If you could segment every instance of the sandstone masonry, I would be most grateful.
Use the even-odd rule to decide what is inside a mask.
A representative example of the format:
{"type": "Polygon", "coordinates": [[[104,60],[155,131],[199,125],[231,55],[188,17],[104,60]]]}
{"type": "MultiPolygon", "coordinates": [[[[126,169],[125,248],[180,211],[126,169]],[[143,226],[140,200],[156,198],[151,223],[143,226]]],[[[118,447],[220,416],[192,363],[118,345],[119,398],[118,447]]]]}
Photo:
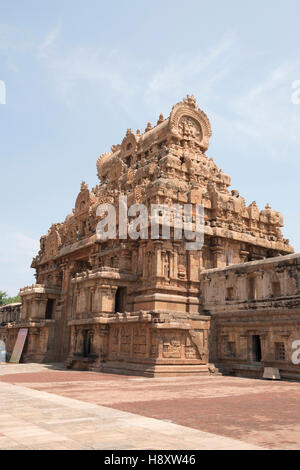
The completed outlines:
{"type": "Polygon", "coordinates": [[[293,249],[282,235],[283,217],[268,205],[261,212],[254,201],[248,206],[237,190],[229,191],[230,179],[205,153],[208,148],[211,131],[209,119],[197,106],[193,95],[175,105],[167,119],[160,115],[156,126],[147,125],[144,133],[128,129],[121,144],[112,146],[111,151],[102,155],[96,163],[100,184],[91,190],[83,181],[73,210],[62,223],[53,224],[41,241],[40,251],[32,264],[36,271],[36,284],[20,290],[22,304],[20,318],[0,327],[0,337],[5,337],[10,353],[19,328],[28,327],[29,333],[23,356],[25,361],[66,361],[67,367],[141,375],[209,374],[219,370],[232,373],[260,376],[265,364],[280,368],[288,377],[299,377],[299,366],[290,364],[291,340],[299,335],[299,256],[291,256],[293,249]],[[151,204],[202,204],[204,208],[204,245],[200,251],[188,251],[185,246],[186,240],[144,240],[120,239],[101,241],[96,236],[97,217],[96,211],[99,204],[112,203],[118,212],[119,196],[127,196],[128,204],[142,203],[150,210],[151,204]]]}

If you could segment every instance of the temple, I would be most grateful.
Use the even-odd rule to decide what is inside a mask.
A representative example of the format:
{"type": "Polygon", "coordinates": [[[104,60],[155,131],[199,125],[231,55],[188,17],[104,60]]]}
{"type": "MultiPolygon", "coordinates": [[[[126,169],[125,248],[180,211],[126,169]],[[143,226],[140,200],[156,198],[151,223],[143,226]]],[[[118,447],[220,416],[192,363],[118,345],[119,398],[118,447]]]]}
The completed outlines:
{"type": "Polygon", "coordinates": [[[36,284],[21,289],[22,306],[18,319],[1,323],[0,338],[6,340],[10,354],[19,329],[28,327],[28,335],[23,354],[23,361],[65,362],[68,367],[88,370],[151,376],[165,375],[225,373],[261,377],[266,367],[278,368],[282,377],[300,378],[300,366],[292,362],[293,342],[300,339],[300,255],[293,255],[293,249],[282,235],[283,217],[268,205],[260,211],[255,201],[248,205],[237,190],[229,190],[230,178],[206,154],[211,136],[211,127],[207,115],[198,108],[194,96],[188,96],[174,107],[166,120],[161,114],[156,125],[148,124],[144,132],[128,130],[120,145],[113,145],[110,152],[102,154],[97,162],[99,184],[91,190],[83,181],[73,209],[63,223],[55,223],[41,239],[39,252],[31,265],[36,271],[36,284]],[[100,204],[112,204],[119,214],[119,196],[126,196],[128,205],[141,204],[150,209],[151,205],[201,205],[204,209],[204,238],[201,250],[186,250],[186,238],[133,239],[129,237],[101,240],[97,235],[97,209],[100,204]]]}

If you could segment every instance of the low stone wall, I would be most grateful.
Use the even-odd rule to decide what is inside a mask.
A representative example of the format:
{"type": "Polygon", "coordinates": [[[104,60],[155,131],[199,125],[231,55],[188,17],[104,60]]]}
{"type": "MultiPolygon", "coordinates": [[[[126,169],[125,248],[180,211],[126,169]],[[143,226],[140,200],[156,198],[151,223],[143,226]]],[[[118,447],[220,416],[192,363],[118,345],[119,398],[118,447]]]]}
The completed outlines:
{"type": "Polygon", "coordinates": [[[13,304],[9,304],[2,306],[0,306],[0,325],[4,325],[8,323],[13,322],[19,321],[20,317],[20,315],[21,303],[11,303],[13,304]]]}
{"type": "Polygon", "coordinates": [[[210,361],[218,365],[223,372],[250,377],[262,377],[264,367],[271,367],[278,368],[283,378],[300,379],[300,365],[296,363],[300,358],[300,349],[297,354],[297,341],[300,341],[300,255],[298,254],[247,263],[240,265],[230,266],[226,268],[209,270],[202,274],[201,289],[201,298],[204,311],[212,316],[211,325],[211,338],[210,361]]]}
{"type": "Polygon", "coordinates": [[[154,323],[151,314],[118,314],[114,317],[106,318],[102,317],[86,320],[74,320],[69,323],[71,328],[71,352],[67,362],[68,366],[73,368],[95,370],[117,373],[148,376],[210,373],[208,361],[208,345],[209,317],[201,316],[194,320],[164,322],[154,323]]]}

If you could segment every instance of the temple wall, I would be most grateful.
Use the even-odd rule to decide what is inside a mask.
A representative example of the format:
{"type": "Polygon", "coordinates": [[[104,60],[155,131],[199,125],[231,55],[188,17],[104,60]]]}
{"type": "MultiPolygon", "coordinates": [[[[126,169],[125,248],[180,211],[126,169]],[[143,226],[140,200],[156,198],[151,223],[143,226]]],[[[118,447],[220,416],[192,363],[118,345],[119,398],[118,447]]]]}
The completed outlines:
{"type": "Polygon", "coordinates": [[[298,254],[256,262],[252,262],[220,269],[209,270],[203,273],[201,284],[201,299],[204,311],[212,316],[212,331],[213,343],[210,352],[210,361],[220,365],[225,371],[241,375],[262,377],[264,367],[271,367],[278,368],[282,377],[300,379],[300,365],[293,363],[293,355],[297,349],[292,345],[295,341],[300,340],[300,255],[298,254]]]}
{"type": "Polygon", "coordinates": [[[105,322],[103,318],[85,323],[74,320],[71,324],[71,353],[68,360],[71,367],[110,372],[150,376],[167,375],[173,375],[189,373],[209,373],[208,364],[209,318],[203,315],[199,321],[182,324],[174,322],[156,324],[151,321],[151,315],[129,315],[111,319],[105,322]]]}
{"type": "MultiPolygon", "coordinates": [[[[183,101],[176,104],[167,119],[160,115],[156,125],[148,124],[144,133],[128,129],[121,143],[99,157],[97,164],[98,184],[90,190],[83,181],[73,208],[62,223],[54,223],[40,241],[40,249],[31,266],[36,270],[36,284],[20,290],[22,304],[19,321],[3,327],[9,345],[13,344],[19,328],[28,326],[29,334],[24,353],[24,360],[65,361],[68,367],[147,375],[195,373],[210,373],[214,370],[213,361],[232,368],[233,362],[259,371],[264,363],[273,363],[274,349],[285,365],[289,358],[292,338],[298,334],[298,257],[277,259],[272,257],[293,253],[293,249],[282,234],[283,216],[268,205],[261,211],[254,200],[249,206],[237,190],[229,190],[230,179],[206,153],[212,133],[208,116],[198,107],[194,97],[188,95],[183,101]],[[201,204],[201,228],[196,230],[204,236],[202,249],[188,250],[185,242],[191,241],[186,232],[174,238],[175,226],[174,219],[165,213],[177,204],[183,217],[184,204],[190,204],[191,214],[188,232],[198,226],[196,215],[201,204]],[[129,207],[140,203],[146,211],[148,223],[146,239],[131,238],[117,232],[122,224],[119,218],[122,207],[120,196],[127,198],[125,225],[134,222],[129,207]],[[110,211],[116,215],[116,234],[107,240],[96,235],[100,220],[98,209],[101,204],[111,204],[110,211]],[[158,236],[151,237],[152,205],[163,205],[164,209],[158,217],[158,236]],[[262,356],[258,364],[253,364],[255,340],[262,356]],[[170,229],[170,237],[163,235],[166,228],[170,229]]],[[[288,363],[292,371],[297,369],[288,363]]]]}
{"type": "Polygon", "coordinates": [[[3,324],[3,325],[7,323],[19,321],[20,317],[21,303],[12,303],[14,304],[9,304],[1,306],[0,307],[0,325],[3,324]]]}
{"type": "Polygon", "coordinates": [[[67,363],[70,367],[82,369],[153,376],[162,374],[169,375],[185,373],[209,373],[208,356],[209,317],[199,315],[199,301],[196,297],[192,298],[162,294],[148,295],[140,295],[136,293],[137,279],[133,274],[120,272],[116,269],[105,268],[91,271],[76,275],[72,280],[72,314],[68,324],[71,332],[70,349],[67,363]],[[192,308],[187,308],[187,301],[192,305],[196,305],[196,315],[191,314],[192,308]],[[139,303],[144,307],[138,310],[139,303]]]}

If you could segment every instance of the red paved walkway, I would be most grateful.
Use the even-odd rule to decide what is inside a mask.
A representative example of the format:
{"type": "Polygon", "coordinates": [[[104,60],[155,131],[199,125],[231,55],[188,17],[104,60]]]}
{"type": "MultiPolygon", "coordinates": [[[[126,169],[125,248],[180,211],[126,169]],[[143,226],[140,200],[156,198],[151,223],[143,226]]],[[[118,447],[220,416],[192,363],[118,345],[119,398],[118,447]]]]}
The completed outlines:
{"type": "Polygon", "coordinates": [[[0,381],[14,383],[38,390],[44,391],[150,417],[166,420],[203,431],[242,440],[257,445],[274,449],[300,449],[300,383],[262,381],[230,377],[188,377],[151,379],[87,372],[48,370],[49,371],[0,375],[0,381]]]}

